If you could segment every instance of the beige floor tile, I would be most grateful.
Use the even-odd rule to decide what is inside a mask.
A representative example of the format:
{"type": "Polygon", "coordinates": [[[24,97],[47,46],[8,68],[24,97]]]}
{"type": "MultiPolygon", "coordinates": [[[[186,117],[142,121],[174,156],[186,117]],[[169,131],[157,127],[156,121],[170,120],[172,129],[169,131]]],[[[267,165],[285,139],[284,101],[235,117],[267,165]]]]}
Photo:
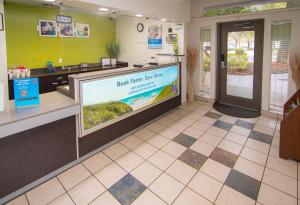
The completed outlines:
{"type": "Polygon", "coordinates": [[[133,134],[143,140],[147,140],[148,139],[157,133],[155,133],[155,132],[149,129],[145,128],[144,128],[140,130],[133,134]]]}
{"type": "Polygon", "coordinates": [[[270,186],[263,183],[262,182],[258,197],[257,201],[261,202],[264,205],[297,205],[297,199],[276,189],[270,186]]]}
{"type": "Polygon", "coordinates": [[[177,122],[185,124],[189,126],[193,124],[196,120],[188,118],[189,117],[184,117],[182,118],[177,122]]]}
{"type": "Polygon", "coordinates": [[[279,147],[280,145],[280,138],[278,138],[274,137],[272,141],[272,146],[279,147]]]}
{"type": "Polygon", "coordinates": [[[143,142],[143,141],[134,135],[131,135],[127,137],[121,141],[119,142],[123,145],[129,149],[133,149],[137,146],[143,142]]]}
{"type": "Polygon", "coordinates": [[[252,199],[225,185],[222,189],[217,199],[215,204],[218,205],[255,205],[255,201],[252,199]]]}
{"type": "Polygon", "coordinates": [[[167,205],[166,203],[150,191],[148,190],[144,191],[131,205],[167,205]]]}
{"type": "Polygon", "coordinates": [[[175,160],[175,158],[168,154],[160,150],[157,152],[152,156],[148,159],[148,161],[157,167],[163,170],[166,170],[175,160]]]}
{"type": "Polygon", "coordinates": [[[112,163],[100,171],[95,174],[96,178],[108,189],[109,188],[119,180],[127,174],[127,172],[125,171],[116,164],[114,163],[112,163]]]}
{"type": "Polygon", "coordinates": [[[249,176],[260,181],[262,180],[263,173],[264,171],[264,167],[258,164],[248,160],[242,157],[239,157],[235,164],[233,168],[236,170],[249,176]]]}
{"type": "Polygon", "coordinates": [[[207,159],[207,160],[201,168],[200,171],[207,174],[208,175],[221,182],[224,183],[229,174],[231,169],[228,167],[211,159],[207,159]]]}
{"type": "Polygon", "coordinates": [[[261,152],[264,152],[262,153],[268,154],[270,146],[269,144],[261,142],[260,141],[248,138],[247,142],[246,142],[245,146],[261,152]]]}
{"type": "Polygon", "coordinates": [[[275,129],[276,125],[276,121],[274,121],[266,120],[268,121],[260,119],[256,122],[256,126],[257,125],[273,129],[275,129]]]}
{"type": "Polygon", "coordinates": [[[267,158],[267,154],[262,153],[262,152],[257,151],[247,147],[244,147],[242,150],[242,151],[240,155],[241,156],[249,160],[257,163],[263,166],[265,166],[267,158]]]}
{"type": "Polygon", "coordinates": [[[244,145],[246,143],[247,139],[248,138],[242,135],[237,134],[232,132],[228,132],[226,136],[225,135],[225,139],[232,141],[241,145],[244,145]]]}
{"type": "Polygon", "coordinates": [[[101,195],[95,200],[89,205],[122,205],[107,191],[101,195]]]}
{"type": "Polygon", "coordinates": [[[130,173],[132,174],[132,175],[146,186],[148,187],[162,172],[162,171],[154,166],[150,163],[146,161],[145,161],[130,173]]]}
{"type": "Polygon", "coordinates": [[[92,173],[96,173],[97,172],[112,162],[112,160],[106,156],[106,155],[101,152],[98,153],[86,160],[81,163],[92,173]]]}
{"type": "Polygon", "coordinates": [[[269,155],[276,158],[279,158],[279,147],[271,146],[270,150],[269,155]]]}
{"type": "Polygon", "coordinates": [[[214,202],[218,194],[221,189],[223,184],[201,172],[198,172],[188,185],[188,187],[206,198],[212,202],[214,202]]]}
{"type": "Polygon", "coordinates": [[[166,128],[166,126],[164,126],[156,122],[155,122],[153,123],[152,123],[146,127],[147,129],[151,130],[156,133],[157,133],[166,128]]]}
{"type": "Polygon", "coordinates": [[[164,173],[150,185],[149,189],[165,201],[169,204],[172,204],[173,202],[183,189],[184,187],[184,185],[179,182],[171,177],[164,173]]]}
{"type": "Polygon", "coordinates": [[[237,155],[239,155],[241,151],[242,147],[242,145],[236,143],[225,139],[224,138],[218,146],[220,148],[227,151],[237,155]]]}
{"type": "Polygon", "coordinates": [[[258,118],[238,118],[241,120],[251,123],[256,123],[257,119],[258,118]]]}
{"type": "Polygon", "coordinates": [[[133,150],[134,152],[143,158],[146,159],[148,158],[156,152],[158,151],[158,148],[157,148],[146,142],[145,142],[141,144],[134,149],[133,150]]]}
{"type": "Polygon", "coordinates": [[[7,205],[28,205],[28,202],[25,195],[22,195],[20,196],[6,204],[7,205]]]}
{"type": "Polygon", "coordinates": [[[115,160],[122,156],[127,152],[129,151],[126,147],[119,143],[115,143],[117,144],[114,144],[108,148],[103,151],[105,154],[113,160],[115,160]]]}
{"type": "Polygon", "coordinates": [[[183,123],[177,122],[176,122],[169,127],[171,128],[178,131],[178,132],[182,132],[183,131],[188,127],[190,126],[183,123]]]}
{"type": "Polygon", "coordinates": [[[211,126],[209,125],[199,121],[197,121],[195,122],[190,126],[193,128],[198,130],[199,131],[204,132],[211,126]]]}
{"type": "Polygon", "coordinates": [[[99,196],[105,191],[105,187],[102,186],[97,180],[94,176],[91,177],[81,183],[70,190],[69,193],[71,197],[76,204],[77,205],[84,205],[88,204],[94,200],[99,196]]]}
{"type": "Polygon", "coordinates": [[[46,204],[50,202],[58,197],[64,193],[65,193],[65,191],[63,187],[60,183],[57,178],[54,178],[52,179],[32,190],[27,193],[26,194],[30,205],[37,205],[46,204]]]}
{"type": "Polygon", "coordinates": [[[58,178],[65,188],[67,190],[71,189],[73,187],[86,179],[91,176],[91,173],[81,164],[79,164],[75,166],[59,175],[58,174],[58,178]]]}
{"type": "Polygon", "coordinates": [[[71,198],[70,197],[67,193],[66,193],[62,195],[50,203],[48,204],[51,205],[75,205],[71,198]]]}
{"type": "Polygon", "coordinates": [[[214,124],[217,120],[204,116],[197,121],[205,124],[210,125],[214,124]]]}
{"type": "Polygon", "coordinates": [[[169,143],[162,148],[162,150],[168,153],[174,157],[177,158],[186,150],[186,147],[183,146],[179,144],[172,141],[169,142],[169,143]]]}
{"type": "Polygon", "coordinates": [[[251,131],[251,130],[238,126],[234,125],[231,129],[230,132],[231,132],[242,135],[243,136],[248,137],[250,135],[251,131]]]}
{"type": "Polygon", "coordinates": [[[194,128],[192,127],[190,127],[183,131],[183,134],[185,134],[194,138],[199,139],[204,132],[194,128]]]}
{"type": "Polygon", "coordinates": [[[228,133],[228,131],[214,126],[211,126],[207,131],[207,133],[209,133],[222,138],[228,133]]]}
{"type": "Polygon", "coordinates": [[[171,128],[167,128],[158,133],[161,135],[171,140],[173,139],[181,133],[179,132],[178,131],[171,128]]]}
{"type": "Polygon", "coordinates": [[[282,174],[278,172],[272,170],[266,167],[263,178],[263,182],[269,185],[278,189],[279,190],[295,197],[297,197],[297,180],[282,174]]]}
{"type": "Polygon", "coordinates": [[[183,162],[179,160],[176,160],[166,171],[169,175],[173,177],[179,181],[183,184],[186,185],[196,173],[197,171],[197,170],[183,162]]]}
{"type": "Polygon", "coordinates": [[[212,205],[212,203],[192,190],[188,188],[185,188],[183,191],[175,201],[173,204],[174,205],[212,205]]]}
{"type": "Polygon", "coordinates": [[[175,121],[172,120],[166,117],[162,117],[164,118],[160,118],[160,119],[156,121],[157,123],[166,127],[168,127],[174,123],[175,121]]]}
{"type": "Polygon", "coordinates": [[[208,133],[204,133],[200,138],[200,140],[201,140],[213,146],[217,146],[220,142],[222,139],[222,138],[212,134],[208,133]]]}
{"type": "Polygon", "coordinates": [[[146,141],[150,144],[160,149],[162,147],[167,144],[170,140],[169,139],[162,136],[158,134],[155,135],[146,141]]]}
{"type": "Polygon", "coordinates": [[[215,148],[215,146],[213,146],[205,142],[200,139],[196,141],[190,148],[191,149],[208,157],[209,157],[211,153],[212,153],[215,148]]]}
{"type": "Polygon", "coordinates": [[[256,124],[253,130],[259,132],[260,132],[264,134],[268,134],[267,135],[273,136],[274,132],[274,129],[258,125],[259,124],[256,124]]]}
{"type": "Polygon", "coordinates": [[[200,112],[196,111],[194,112],[193,112],[187,115],[186,117],[194,120],[199,120],[203,115],[204,114],[206,113],[201,114],[203,113],[202,112],[206,112],[204,111],[201,112],[201,110],[200,112]]]}
{"type": "Polygon", "coordinates": [[[297,163],[296,161],[281,159],[282,158],[277,158],[270,156],[269,157],[267,161],[267,167],[279,172],[287,175],[296,179],[297,179],[297,163]]]}
{"type": "Polygon", "coordinates": [[[133,152],[128,152],[123,156],[116,160],[116,163],[128,172],[132,171],[134,169],[144,161],[144,159],[133,152]]]}
{"type": "Polygon", "coordinates": [[[234,124],[237,120],[237,118],[236,117],[226,116],[228,115],[221,117],[220,120],[224,122],[231,123],[229,124],[234,124]]]}

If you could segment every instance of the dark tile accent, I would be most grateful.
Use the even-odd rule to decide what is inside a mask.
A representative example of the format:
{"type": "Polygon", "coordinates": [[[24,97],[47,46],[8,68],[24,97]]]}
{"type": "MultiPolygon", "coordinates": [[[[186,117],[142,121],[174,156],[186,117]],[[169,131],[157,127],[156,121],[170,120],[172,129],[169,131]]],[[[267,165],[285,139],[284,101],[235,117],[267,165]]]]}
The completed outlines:
{"type": "Polygon", "coordinates": [[[233,167],[238,157],[238,156],[225,150],[221,149],[217,147],[211,154],[210,157],[212,159],[227,166],[231,168],[233,167]]]}
{"type": "Polygon", "coordinates": [[[215,119],[219,119],[223,116],[222,115],[212,112],[208,112],[203,116],[209,117],[215,119]]]}
{"type": "Polygon", "coordinates": [[[250,132],[249,138],[253,139],[269,144],[273,143],[272,142],[273,137],[269,135],[264,134],[256,131],[251,131],[251,134],[250,132]]]}
{"type": "Polygon", "coordinates": [[[146,187],[140,182],[132,176],[129,174],[128,174],[125,176],[117,182],[111,187],[107,190],[123,205],[128,205],[130,204],[143,193],[146,189],[146,187]]]}
{"type": "Polygon", "coordinates": [[[255,124],[241,120],[237,120],[235,124],[235,125],[248,129],[252,130],[254,128],[255,124]]]}
{"type": "Polygon", "coordinates": [[[258,195],[261,183],[257,180],[244,174],[232,169],[230,173],[225,182],[226,185],[247,196],[255,200],[257,200],[258,195]]]}
{"type": "Polygon", "coordinates": [[[188,148],[197,140],[194,138],[189,136],[182,133],[181,132],[178,136],[173,139],[173,141],[186,147],[188,148]]]}
{"type": "Polygon", "coordinates": [[[198,170],[200,169],[207,159],[207,157],[201,154],[190,149],[187,149],[178,159],[193,167],[198,170]]]}
{"type": "Polygon", "coordinates": [[[227,130],[230,130],[231,129],[233,125],[229,123],[218,120],[213,124],[213,126],[227,130]]]}

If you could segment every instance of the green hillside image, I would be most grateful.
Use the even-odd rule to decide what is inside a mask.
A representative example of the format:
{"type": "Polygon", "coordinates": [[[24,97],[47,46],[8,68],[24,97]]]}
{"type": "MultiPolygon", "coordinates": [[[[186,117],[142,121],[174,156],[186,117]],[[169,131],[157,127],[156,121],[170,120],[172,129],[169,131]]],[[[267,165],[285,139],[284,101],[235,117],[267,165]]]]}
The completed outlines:
{"type": "Polygon", "coordinates": [[[107,103],[102,103],[94,105],[84,106],[83,109],[83,118],[84,128],[86,130],[92,128],[108,121],[116,118],[132,111],[133,109],[128,105],[122,102],[109,102],[107,103]]]}
{"type": "Polygon", "coordinates": [[[177,93],[172,92],[172,85],[174,84],[178,85],[177,84],[176,82],[178,81],[175,81],[169,85],[164,87],[159,94],[153,101],[153,103],[156,103],[166,99],[176,94],[177,93]]]}

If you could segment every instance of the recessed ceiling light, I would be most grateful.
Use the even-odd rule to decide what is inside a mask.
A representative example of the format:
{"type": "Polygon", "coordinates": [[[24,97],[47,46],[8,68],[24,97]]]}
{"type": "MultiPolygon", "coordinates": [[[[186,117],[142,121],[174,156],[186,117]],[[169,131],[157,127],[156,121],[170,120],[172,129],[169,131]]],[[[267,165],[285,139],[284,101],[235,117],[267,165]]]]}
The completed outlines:
{"type": "Polygon", "coordinates": [[[165,18],[161,18],[163,19],[159,19],[164,22],[168,20],[165,18]]]}
{"type": "Polygon", "coordinates": [[[145,16],[142,14],[136,14],[135,16],[139,18],[145,16]]]}
{"type": "Polygon", "coordinates": [[[104,12],[106,12],[110,10],[110,9],[103,7],[101,8],[100,8],[97,10],[104,12]]]}
{"type": "Polygon", "coordinates": [[[44,0],[47,2],[55,2],[55,0],[44,0]]]}

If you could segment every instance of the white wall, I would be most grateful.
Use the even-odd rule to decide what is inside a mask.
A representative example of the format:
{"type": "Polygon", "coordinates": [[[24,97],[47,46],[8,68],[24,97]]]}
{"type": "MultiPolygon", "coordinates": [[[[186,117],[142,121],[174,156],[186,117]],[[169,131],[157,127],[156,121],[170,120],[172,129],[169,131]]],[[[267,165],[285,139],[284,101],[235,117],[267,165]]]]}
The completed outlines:
{"type": "MultiPolygon", "coordinates": [[[[141,63],[143,64],[151,62],[151,57],[155,57],[158,63],[166,63],[175,62],[175,58],[168,56],[166,57],[156,55],[158,54],[174,54],[173,48],[172,44],[166,44],[166,37],[168,33],[168,28],[172,28],[173,32],[178,34],[178,38],[180,51],[180,54],[184,54],[187,39],[185,33],[184,24],[177,25],[179,23],[160,22],[162,21],[147,19],[139,19],[131,17],[123,16],[119,16],[116,20],[116,26],[117,24],[116,32],[117,40],[120,44],[121,48],[121,52],[118,60],[125,61],[129,63],[129,67],[136,63],[141,63]],[[162,31],[163,45],[162,49],[148,49],[148,27],[151,25],[162,25],[162,31]],[[144,32],[138,32],[136,28],[138,23],[144,23],[144,32]]],[[[182,64],[182,90],[183,102],[185,101],[186,93],[186,73],[185,58],[183,57],[181,58],[182,64]]]]}
{"type": "MultiPolygon", "coordinates": [[[[4,111],[2,110],[7,106],[8,102],[8,90],[7,86],[8,82],[7,75],[7,67],[6,48],[6,42],[5,31],[0,31],[0,111],[4,111]]],[[[0,13],[3,13],[4,15],[4,9],[3,0],[0,0],[0,13]]]]}
{"type": "MultiPolygon", "coordinates": [[[[188,46],[200,48],[200,27],[210,27],[212,30],[211,34],[212,42],[212,53],[211,76],[211,87],[210,94],[212,98],[215,98],[216,90],[216,59],[217,51],[216,47],[217,37],[217,23],[220,22],[233,21],[255,19],[265,19],[264,35],[263,68],[263,74],[262,97],[262,110],[269,110],[270,86],[271,58],[271,26],[272,22],[277,21],[283,21],[288,20],[292,22],[291,46],[300,46],[299,38],[300,32],[300,26],[299,22],[300,16],[300,9],[289,9],[287,10],[277,11],[260,13],[256,14],[240,15],[232,16],[212,17],[208,18],[194,19],[188,26],[188,46]]],[[[197,69],[195,73],[194,84],[195,84],[196,92],[199,92],[199,73],[200,65],[198,61],[197,65],[197,69]]],[[[288,86],[288,92],[290,97],[294,93],[296,89],[294,83],[290,76],[288,86]]]]}
{"type": "Polygon", "coordinates": [[[173,21],[178,21],[183,22],[190,21],[190,0],[133,0],[125,0],[127,1],[121,0],[81,0],[79,1],[89,3],[115,8],[121,10],[129,11],[137,13],[142,13],[149,17],[166,18],[173,21]]]}

